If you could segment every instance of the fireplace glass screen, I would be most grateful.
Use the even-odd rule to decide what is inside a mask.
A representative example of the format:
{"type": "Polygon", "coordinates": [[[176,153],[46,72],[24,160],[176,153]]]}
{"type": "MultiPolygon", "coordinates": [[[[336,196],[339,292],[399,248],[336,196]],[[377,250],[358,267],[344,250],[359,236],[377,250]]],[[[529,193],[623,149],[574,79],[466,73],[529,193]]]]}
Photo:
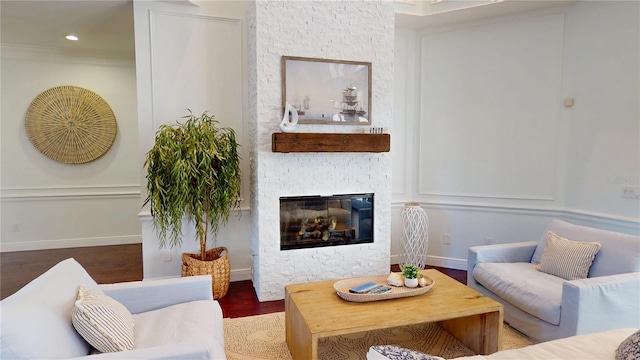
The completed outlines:
{"type": "Polygon", "coordinates": [[[373,243],[373,205],[374,194],[360,194],[321,196],[287,197],[280,198],[280,229],[281,239],[280,246],[281,250],[366,243],[373,243]]]}

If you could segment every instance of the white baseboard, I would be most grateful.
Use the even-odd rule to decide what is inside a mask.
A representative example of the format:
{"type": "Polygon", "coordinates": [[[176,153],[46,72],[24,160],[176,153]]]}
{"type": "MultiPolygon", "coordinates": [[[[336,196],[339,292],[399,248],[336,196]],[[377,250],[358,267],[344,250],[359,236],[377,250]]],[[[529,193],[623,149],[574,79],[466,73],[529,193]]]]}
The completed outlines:
{"type": "MultiPolygon", "coordinates": [[[[230,273],[230,282],[243,281],[248,280],[252,280],[251,277],[251,269],[247,268],[245,269],[241,269],[231,270],[230,273]]],[[[175,278],[180,276],[164,276],[162,277],[144,277],[144,280],[158,280],[162,279],[175,278]]]]}
{"type": "Polygon", "coordinates": [[[124,236],[98,237],[90,238],[62,239],[19,242],[9,242],[0,244],[0,253],[21,251],[42,250],[65,248],[85,247],[117,245],[142,243],[142,235],[126,235],[124,236]]]}
{"type": "Polygon", "coordinates": [[[435,256],[427,256],[427,265],[441,267],[451,269],[462,270],[467,271],[467,260],[465,259],[451,258],[435,256]]]}
{"type": "Polygon", "coordinates": [[[251,269],[249,268],[244,268],[246,269],[241,269],[231,270],[230,275],[230,281],[232,282],[239,281],[252,280],[251,273],[251,269]]]}
{"type": "MultiPolygon", "coordinates": [[[[451,258],[435,256],[427,256],[427,260],[426,263],[427,265],[466,271],[467,269],[467,260],[465,259],[451,258]]],[[[393,265],[396,265],[400,263],[399,255],[392,255],[390,263],[393,265]]]]}

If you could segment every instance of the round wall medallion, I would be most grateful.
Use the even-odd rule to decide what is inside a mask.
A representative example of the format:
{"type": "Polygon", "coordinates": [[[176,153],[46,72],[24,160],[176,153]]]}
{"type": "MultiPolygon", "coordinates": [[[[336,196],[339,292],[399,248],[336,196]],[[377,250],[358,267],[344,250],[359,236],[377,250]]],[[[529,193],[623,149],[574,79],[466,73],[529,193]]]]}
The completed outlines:
{"type": "Polygon", "coordinates": [[[26,117],[25,125],[28,136],[33,145],[44,155],[56,161],[69,164],[78,164],[90,162],[104,155],[111,147],[117,134],[117,125],[115,117],[109,105],[98,95],[90,90],[73,86],[60,86],[44,91],[33,100],[28,109],[26,117]]]}

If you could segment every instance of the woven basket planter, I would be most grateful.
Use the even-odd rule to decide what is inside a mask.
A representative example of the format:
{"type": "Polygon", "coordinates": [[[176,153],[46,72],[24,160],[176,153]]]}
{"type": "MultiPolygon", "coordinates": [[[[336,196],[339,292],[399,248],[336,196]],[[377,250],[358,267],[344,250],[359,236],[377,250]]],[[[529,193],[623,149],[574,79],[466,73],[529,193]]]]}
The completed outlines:
{"type": "Polygon", "coordinates": [[[212,275],[212,289],[214,299],[218,299],[224,297],[227,293],[230,282],[230,266],[228,258],[228,252],[226,247],[218,247],[206,251],[205,260],[200,260],[200,254],[186,253],[182,253],[182,276],[212,275]]]}

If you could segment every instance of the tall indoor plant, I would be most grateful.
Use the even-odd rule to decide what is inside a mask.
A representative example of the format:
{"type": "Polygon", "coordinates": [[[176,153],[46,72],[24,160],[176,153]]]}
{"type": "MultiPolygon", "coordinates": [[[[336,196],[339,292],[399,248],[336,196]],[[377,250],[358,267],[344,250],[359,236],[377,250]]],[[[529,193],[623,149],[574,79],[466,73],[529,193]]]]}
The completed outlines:
{"type": "Polygon", "coordinates": [[[225,296],[229,283],[229,267],[227,249],[222,247],[207,250],[207,240],[209,232],[214,238],[214,243],[220,224],[226,224],[231,211],[239,208],[241,180],[238,147],[235,131],[230,128],[219,127],[219,122],[206,112],[196,117],[189,109],[189,114],[183,117],[184,122],[179,121],[175,124],[162,124],[156,134],[154,147],[147,153],[145,164],[147,168],[147,197],[144,204],[149,203],[154,226],[159,238],[161,248],[168,244],[172,247],[182,245],[182,231],[183,217],[190,224],[195,225],[196,237],[200,244],[200,254],[182,254],[182,276],[204,274],[212,274],[214,298],[225,296]]]}

